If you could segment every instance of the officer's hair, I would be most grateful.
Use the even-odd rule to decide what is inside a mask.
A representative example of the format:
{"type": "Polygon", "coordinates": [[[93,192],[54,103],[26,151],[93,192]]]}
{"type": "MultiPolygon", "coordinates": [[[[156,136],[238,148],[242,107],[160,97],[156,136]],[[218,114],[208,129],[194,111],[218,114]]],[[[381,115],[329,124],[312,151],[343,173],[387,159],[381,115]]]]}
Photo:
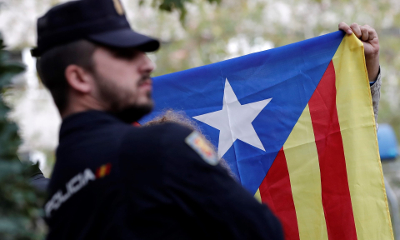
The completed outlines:
{"type": "Polygon", "coordinates": [[[84,68],[89,71],[93,71],[94,65],[92,58],[94,52],[97,46],[89,41],[84,40],[80,40],[71,43],[56,47],[44,53],[37,62],[37,70],[41,80],[51,93],[54,101],[60,113],[61,113],[67,108],[68,100],[68,92],[69,86],[65,76],[65,70],[69,65],[74,64],[84,68]]]}

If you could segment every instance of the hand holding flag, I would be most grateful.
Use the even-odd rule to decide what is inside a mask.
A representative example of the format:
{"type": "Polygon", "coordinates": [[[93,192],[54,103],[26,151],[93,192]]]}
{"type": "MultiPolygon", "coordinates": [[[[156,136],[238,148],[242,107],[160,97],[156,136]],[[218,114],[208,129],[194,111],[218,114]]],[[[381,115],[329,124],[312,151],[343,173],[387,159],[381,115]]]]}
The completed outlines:
{"type": "Polygon", "coordinates": [[[350,35],[353,33],[362,41],[364,48],[364,52],[368,74],[369,81],[371,82],[375,81],[379,72],[379,42],[378,35],[375,29],[367,25],[362,26],[354,23],[349,26],[346,23],[342,22],[339,25],[339,29],[344,31],[350,35]]]}

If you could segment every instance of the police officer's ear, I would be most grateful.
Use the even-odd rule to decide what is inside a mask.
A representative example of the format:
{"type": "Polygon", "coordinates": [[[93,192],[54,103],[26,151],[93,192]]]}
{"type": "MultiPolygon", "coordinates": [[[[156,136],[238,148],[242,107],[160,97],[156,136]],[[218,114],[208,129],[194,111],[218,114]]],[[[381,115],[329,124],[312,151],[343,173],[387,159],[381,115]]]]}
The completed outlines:
{"type": "Polygon", "coordinates": [[[93,86],[94,80],[92,75],[90,72],[79,66],[74,64],[70,64],[72,65],[67,66],[65,70],[65,77],[71,89],[80,93],[88,93],[93,90],[93,86]]]}

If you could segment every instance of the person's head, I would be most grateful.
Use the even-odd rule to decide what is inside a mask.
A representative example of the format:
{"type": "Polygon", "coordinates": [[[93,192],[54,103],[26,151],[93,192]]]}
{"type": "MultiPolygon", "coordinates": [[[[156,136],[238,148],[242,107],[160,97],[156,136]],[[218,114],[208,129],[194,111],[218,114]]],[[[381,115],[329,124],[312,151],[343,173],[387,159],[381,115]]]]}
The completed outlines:
{"type": "Polygon", "coordinates": [[[73,113],[94,109],[112,112],[124,120],[129,122],[137,120],[152,109],[153,103],[151,96],[151,83],[150,74],[154,68],[153,63],[146,57],[145,52],[158,50],[159,42],[154,39],[135,32],[131,29],[125,17],[124,12],[119,0],[79,0],[59,5],[51,9],[42,17],[38,19],[38,47],[32,50],[33,55],[39,57],[37,65],[39,74],[45,86],[49,89],[60,112],[63,117],[73,113]]]}

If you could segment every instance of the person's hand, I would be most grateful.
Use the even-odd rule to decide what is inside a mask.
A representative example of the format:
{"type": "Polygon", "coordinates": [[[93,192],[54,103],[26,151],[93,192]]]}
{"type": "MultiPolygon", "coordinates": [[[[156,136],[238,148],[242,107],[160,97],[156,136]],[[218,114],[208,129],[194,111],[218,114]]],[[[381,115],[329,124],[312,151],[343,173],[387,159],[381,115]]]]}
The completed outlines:
{"type": "Polygon", "coordinates": [[[343,30],[346,34],[350,35],[353,33],[363,42],[366,65],[368,73],[369,81],[375,81],[378,75],[379,71],[379,43],[378,36],[374,28],[367,25],[362,26],[354,23],[349,26],[346,23],[342,22],[338,26],[339,30],[343,30]]]}

